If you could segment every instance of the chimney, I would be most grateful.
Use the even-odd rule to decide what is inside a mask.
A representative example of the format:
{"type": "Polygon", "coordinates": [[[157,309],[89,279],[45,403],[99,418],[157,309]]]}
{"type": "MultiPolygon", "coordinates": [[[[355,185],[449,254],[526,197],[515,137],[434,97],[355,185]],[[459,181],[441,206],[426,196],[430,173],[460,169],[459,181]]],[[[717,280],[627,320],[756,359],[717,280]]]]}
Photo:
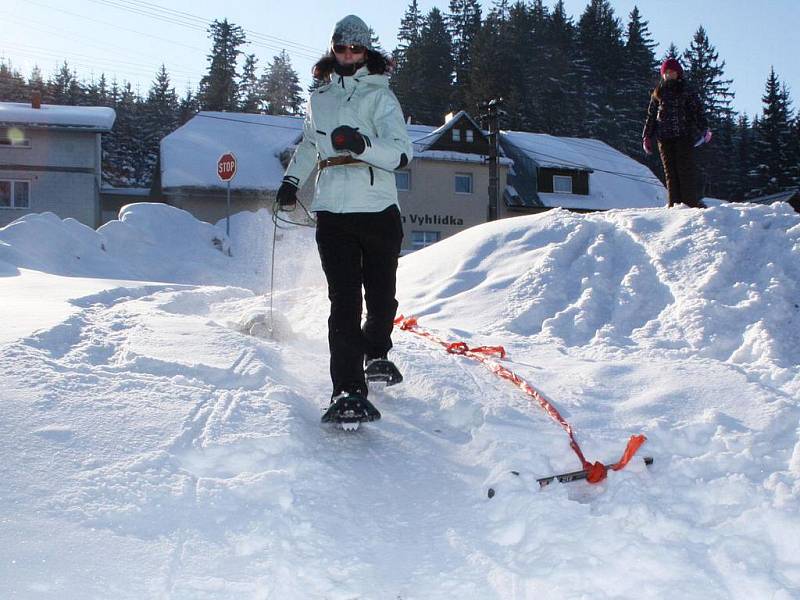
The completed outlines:
{"type": "Polygon", "coordinates": [[[41,90],[32,90],[31,95],[31,107],[34,109],[41,109],[41,90]]]}

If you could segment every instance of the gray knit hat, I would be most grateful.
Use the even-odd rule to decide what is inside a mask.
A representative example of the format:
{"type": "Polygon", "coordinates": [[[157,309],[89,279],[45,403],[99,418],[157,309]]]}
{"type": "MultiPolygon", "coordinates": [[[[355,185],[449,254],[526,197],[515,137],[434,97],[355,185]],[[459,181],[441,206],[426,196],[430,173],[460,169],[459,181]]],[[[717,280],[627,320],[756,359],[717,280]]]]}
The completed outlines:
{"type": "Polygon", "coordinates": [[[363,20],[354,15],[348,15],[336,23],[333,30],[331,38],[331,45],[337,44],[348,45],[361,45],[371,50],[371,33],[369,28],[363,20]]]}

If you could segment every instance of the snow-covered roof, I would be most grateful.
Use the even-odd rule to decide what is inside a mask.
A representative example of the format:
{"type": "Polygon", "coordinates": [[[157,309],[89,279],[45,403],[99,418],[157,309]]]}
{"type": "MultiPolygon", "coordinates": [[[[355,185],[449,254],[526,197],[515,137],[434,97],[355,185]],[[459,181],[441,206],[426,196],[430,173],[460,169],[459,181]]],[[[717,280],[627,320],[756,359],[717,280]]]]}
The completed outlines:
{"type": "MultiPolygon", "coordinates": [[[[429,127],[427,134],[416,139],[412,139],[415,147],[415,151],[423,152],[434,145],[447,131],[451,130],[454,125],[462,119],[465,118],[479,131],[485,134],[478,124],[474,120],[466,111],[461,110],[450,118],[442,125],[438,127],[429,127]]],[[[421,127],[416,125],[413,127],[421,127]]]]}
{"type": "MultiPolygon", "coordinates": [[[[414,148],[414,159],[459,162],[484,163],[488,160],[486,155],[460,152],[453,150],[430,150],[446,131],[450,130],[455,123],[462,117],[467,118],[478,130],[482,131],[478,125],[466,111],[460,111],[440,127],[416,124],[407,124],[407,130],[414,148]]],[[[501,156],[499,161],[501,165],[512,166],[514,161],[501,156]]]]}
{"type": "MultiPolygon", "coordinates": [[[[237,159],[237,171],[230,188],[241,190],[278,190],[285,171],[279,156],[299,142],[302,134],[303,122],[302,117],[218,112],[200,112],[186,124],[164,138],[161,143],[161,165],[162,187],[166,189],[184,187],[223,188],[227,185],[218,179],[216,170],[219,157],[226,152],[233,152],[237,159]]],[[[486,161],[485,155],[439,150],[425,150],[430,135],[442,128],[408,123],[407,130],[414,147],[415,159],[457,162],[482,163],[486,161]]],[[[500,163],[510,166],[513,161],[501,157],[500,163]]]]}
{"type": "MultiPolygon", "coordinates": [[[[502,131],[500,140],[507,149],[509,145],[539,168],[547,168],[589,172],[589,195],[535,192],[536,197],[531,205],[593,210],[601,210],[615,208],[639,208],[663,206],[666,202],[666,190],[660,180],[645,166],[601,141],[593,139],[557,137],[545,134],[509,131],[502,131]]],[[[536,185],[535,174],[521,164],[517,164],[514,184],[521,191],[527,192],[536,185]],[[529,187],[520,178],[531,179],[529,187]]]]}
{"type": "Polygon", "coordinates": [[[61,128],[78,129],[99,132],[110,131],[114,123],[116,116],[114,109],[107,107],[83,106],[67,106],[44,104],[39,109],[34,108],[28,103],[0,102],[0,127],[19,126],[38,128],[61,128]]]}
{"type": "Polygon", "coordinates": [[[769,205],[774,202],[790,202],[790,201],[800,197],[800,187],[792,188],[773,194],[747,199],[746,201],[750,203],[769,205]]]}
{"type": "MultiPolygon", "coordinates": [[[[453,150],[434,150],[418,151],[415,149],[414,159],[446,161],[449,162],[463,162],[483,164],[487,164],[488,158],[486,155],[460,152],[453,150]]],[[[499,159],[499,164],[509,166],[513,165],[513,160],[501,156],[499,159]]]]}
{"type": "Polygon", "coordinates": [[[184,125],[164,138],[161,143],[161,167],[162,187],[166,189],[182,187],[223,188],[228,186],[217,177],[217,161],[224,152],[233,152],[237,161],[237,172],[231,183],[231,189],[248,190],[278,190],[285,170],[280,159],[280,154],[288,148],[298,143],[302,135],[303,117],[221,112],[200,112],[184,125]]]}

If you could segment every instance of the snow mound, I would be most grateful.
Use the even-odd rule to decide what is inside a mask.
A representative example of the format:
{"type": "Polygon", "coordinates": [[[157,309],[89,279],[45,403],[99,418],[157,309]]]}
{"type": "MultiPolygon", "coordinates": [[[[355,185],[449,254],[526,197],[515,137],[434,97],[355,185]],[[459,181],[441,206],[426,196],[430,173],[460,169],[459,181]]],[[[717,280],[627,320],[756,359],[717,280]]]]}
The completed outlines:
{"type": "MultiPolygon", "coordinates": [[[[270,212],[265,210],[235,214],[231,218],[231,237],[225,235],[225,222],[214,225],[200,221],[184,210],[161,203],[136,203],[123,207],[119,218],[102,226],[96,231],[71,218],[61,219],[52,213],[28,214],[0,230],[0,273],[16,274],[16,267],[57,275],[207,285],[234,285],[262,292],[268,285],[273,226],[270,212]]],[[[284,227],[279,236],[281,267],[276,273],[276,282],[281,275],[284,281],[318,281],[319,269],[306,251],[311,233],[304,228],[284,227]]]]}
{"type": "Polygon", "coordinates": [[[728,204],[701,211],[689,209],[634,209],[582,215],[556,210],[541,215],[521,217],[476,227],[402,259],[399,274],[402,311],[434,326],[457,323],[460,329],[499,336],[518,335],[565,346],[634,347],[760,366],[781,384],[792,375],[800,356],[800,217],[787,205],[758,206],[728,204]]]}

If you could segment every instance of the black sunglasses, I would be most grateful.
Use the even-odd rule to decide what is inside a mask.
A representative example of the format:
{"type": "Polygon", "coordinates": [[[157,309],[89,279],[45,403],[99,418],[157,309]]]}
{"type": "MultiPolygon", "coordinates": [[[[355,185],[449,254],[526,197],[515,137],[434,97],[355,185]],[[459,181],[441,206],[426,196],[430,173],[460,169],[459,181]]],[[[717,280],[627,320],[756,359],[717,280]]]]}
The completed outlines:
{"type": "Polygon", "coordinates": [[[339,44],[333,44],[333,51],[338,54],[343,54],[349,49],[352,54],[361,54],[366,51],[366,47],[362,45],[354,44],[347,45],[339,44]]]}

